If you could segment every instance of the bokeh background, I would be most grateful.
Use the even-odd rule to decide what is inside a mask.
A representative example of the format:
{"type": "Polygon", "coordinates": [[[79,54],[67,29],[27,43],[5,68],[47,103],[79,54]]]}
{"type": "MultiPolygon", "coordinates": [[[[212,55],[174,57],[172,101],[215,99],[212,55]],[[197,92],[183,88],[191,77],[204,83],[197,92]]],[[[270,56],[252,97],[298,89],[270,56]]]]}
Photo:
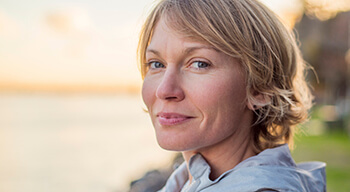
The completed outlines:
{"type": "MultiPolygon", "coordinates": [[[[0,191],[9,192],[45,192],[49,191],[86,192],[104,191],[109,192],[128,191],[130,182],[143,176],[145,172],[169,166],[176,154],[162,150],[157,146],[150,120],[145,112],[140,94],[141,80],[136,62],[136,51],[139,29],[152,5],[152,0],[102,0],[98,1],[86,0],[0,0],[0,191]]],[[[328,192],[350,192],[350,17],[350,0],[262,0],[265,4],[275,11],[298,36],[305,59],[315,70],[308,75],[315,95],[315,105],[312,111],[310,121],[300,127],[293,156],[298,161],[319,160],[327,163],[328,192]]]]}

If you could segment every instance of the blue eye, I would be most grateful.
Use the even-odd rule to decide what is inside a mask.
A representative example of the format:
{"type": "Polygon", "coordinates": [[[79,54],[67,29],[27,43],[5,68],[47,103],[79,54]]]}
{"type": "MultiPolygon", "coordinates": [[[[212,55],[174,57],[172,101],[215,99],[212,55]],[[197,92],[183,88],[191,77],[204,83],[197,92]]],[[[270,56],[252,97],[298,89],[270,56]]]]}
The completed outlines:
{"type": "Polygon", "coordinates": [[[148,65],[150,69],[165,68],[165,66],[161,63],[156,61],[152,61],[148,63],[148,65]]]}
{"type": "Polygon", "coordinates": [[[194,62],[190,65],[194,68],[200,69],[207,68],[211,65],[205,62],[200,61],[196,61],[194,62]]]}

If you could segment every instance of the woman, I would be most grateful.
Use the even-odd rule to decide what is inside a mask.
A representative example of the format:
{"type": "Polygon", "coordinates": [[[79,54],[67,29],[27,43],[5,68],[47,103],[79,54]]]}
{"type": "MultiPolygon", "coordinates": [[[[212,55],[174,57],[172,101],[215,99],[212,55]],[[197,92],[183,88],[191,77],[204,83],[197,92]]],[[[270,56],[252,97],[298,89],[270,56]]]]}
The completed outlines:
{"type": "Polygon", "coordinates": [[[311,96],[304,77],[305,66],[294,38],[271,11],[256,0],[161,0],[155,7],[146,21],[141,32],[138,51],[142,74],[144,80],[142,95],[154,126],[158,143],[164,149],[182,152],[185,163],[175,170],[162,190],[167,192],[194,191],[212,192],[235,191],[325,191],[325,164],[317,162],[295,165],[289,150],[292,144],[294,126],[306,120],[311,103],[311,96]]]}

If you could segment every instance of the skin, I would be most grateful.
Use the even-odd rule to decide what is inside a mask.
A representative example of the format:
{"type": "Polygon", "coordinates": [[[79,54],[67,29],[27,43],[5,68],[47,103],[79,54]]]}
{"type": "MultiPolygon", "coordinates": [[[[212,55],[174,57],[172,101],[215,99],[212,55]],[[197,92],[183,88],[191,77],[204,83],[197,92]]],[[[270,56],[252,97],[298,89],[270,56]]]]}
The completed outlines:
{"type": "MultiPolygon", "coordinates": [[[[215,179],[228,170],[232,168],[245,159],[254,155],[250,130],[253,119],[253,113],[246,99],[246,89],[245,76],[239,63],[233,58],[228,56],[206,43],[193,40],[183,37],[167,26],[162,18],[156,26],[149,46],[146,51],[146,58],[147,72],[144,79],[142,94],[144,102],[148,109],[155,131],[158,143],[164,149],[176,151],[181,151],[187,163],[194,154],[199,153],[203,156],[211,167],[210,179],[215,179]]],[[[189,175],[190,182],[193,177],[189,175]]]]}

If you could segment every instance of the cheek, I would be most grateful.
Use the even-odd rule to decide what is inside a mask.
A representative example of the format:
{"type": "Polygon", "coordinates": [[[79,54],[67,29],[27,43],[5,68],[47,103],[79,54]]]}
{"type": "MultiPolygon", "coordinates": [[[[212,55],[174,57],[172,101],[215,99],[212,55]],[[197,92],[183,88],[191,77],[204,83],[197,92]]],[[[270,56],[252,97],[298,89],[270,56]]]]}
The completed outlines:
{"type": "Polygon", "coordinates": [[[214,81],[204,82],[204,86],[199,87],[199,86],[191,88],[194,97],[193,98],[197,103],[202,105],[203,107],[206,106],[210,108],[216,107],[220,108],[224,107],[232,107],[232,105],[237,106],[243,104],[246,98],[246,93],[244,84],[240,81],[236,80],[236,81],[229,79],[225,79],[220,81],[214,81]]]}
{"type": "Polygon", "coordinates": [[[227,80],[223,81],[214,81],[206,83],[206,88],[198,89],[200,88],[195,89],[196,91],[195,97],[192,97],[195,101],[196,106],[201,110],[205,119],[205,124],[215,124],[219,122],[225,122],[235,120],[240,118],[240,115],[244,113],[245,108],[246,92],[243,84],[237,83],[237,81],[234,82],[227,80]]]}
{"type": "Polygon", "coordinates": [[[144,102],[148,109],[149,110],[150,110],[151,104],[154,99],[155,95],[155,86],[152,86],[152,84],[149,80],[145,79],[143,83],[142,90],[142,97],[144,102]]]}

